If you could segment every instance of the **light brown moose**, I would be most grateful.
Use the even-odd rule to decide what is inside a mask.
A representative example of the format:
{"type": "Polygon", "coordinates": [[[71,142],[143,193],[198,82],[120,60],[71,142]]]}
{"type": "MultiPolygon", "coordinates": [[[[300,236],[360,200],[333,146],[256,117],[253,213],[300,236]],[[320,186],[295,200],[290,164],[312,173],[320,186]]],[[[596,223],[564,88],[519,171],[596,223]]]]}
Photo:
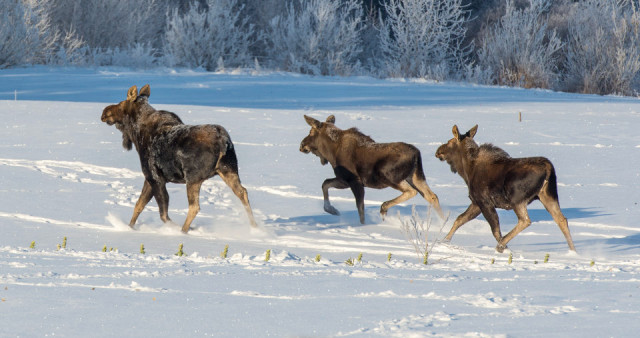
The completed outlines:
{"type": "Polygon", "coordinates": [[[508,242],[531,224],[526,206],[536,199],[540,200],[546,209],[550,213],[564,235],[570,249],[575,251],[567,220],[562,213],[559,205],[555,170],[551,162],[543,157],[513,158],[501,149],[490,144],[477,145],[473,138],[478,130],[477,125],[464,134],[460,134],[458,127],[454,125],[452,131],[454,137],[437,149],[435,156],[449,164],[453,173],[458,173],[464,180],[467,185],[471,204],[455,221],[445,239],[450,241],[457,229],[464,224],[482,214],[490,225],[493,234],[498,243],[496,248],[497,252],[503,252],[508,242]],[[502,236],[496,208],[509,210],[513,209],[518,219],[518,223],[506,236],[502,236]]]}
{"type": "Polygon", "coordinates": [[[305,120],[311,127],[310,134],[301,141],[300,151],[304,153],[312,153],[319,157],[322,165],[330,163],[336,176],[325,180],[322,185],[324,200],[324,211],[334,215],[339,215],[338,210],[332,206],[329,200],[328,189],[332,188],[343,189],[350,188],[354,194],[361,224],[365,223],[364,208],[364,187],[380,189],[391,187],[403,193],[396,198],[381,204],[380,213],[384,218],[388,209],[413,197],[419,193],[432,205],[441,218],[443,217],[438,198],[430,189],[427,184],[423,170],[420,151],[412,145],[400,142],[388,143],[377,143],[372,139],[354,128],[342,130],[335,126],[335,117],[331,114],[324,123],[305,115],[305,120]]]}

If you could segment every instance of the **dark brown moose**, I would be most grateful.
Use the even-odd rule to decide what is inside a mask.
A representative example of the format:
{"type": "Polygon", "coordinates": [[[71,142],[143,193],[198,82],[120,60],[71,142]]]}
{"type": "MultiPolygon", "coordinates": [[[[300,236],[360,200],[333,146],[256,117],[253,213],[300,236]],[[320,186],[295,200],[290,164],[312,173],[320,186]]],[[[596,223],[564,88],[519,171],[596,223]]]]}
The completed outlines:
{"type": "Polygon", "coordinates": [[[397,198],[383,203],[379,211],[384,218],[388,209],[413,197],[419,192],[435,209],[442,219],[443,215],[437,196],[432,192],[427,184],[423,170],[420,151],[412,145],[400,142],[390,143],[378,143],[355,128],[342,130],[335,126],[335,117],[331,114],[324,123],[305,115],[305,120],[311,127],[310,134],[301,141],[300,151],[304,153],[312,153],[320,158],[321,164],[331,163],[336,177],[325,180],[322,185],[324,200],[324,211],[334,215],[339,215],[339,211],[330,204],[328,193],[329,188],[345,189],[350,188],[354,194],[361,224],[365,223],[364,208],[364,187],[380,189],[390,187],[403,192],[397,198]]]}
{"type": "Polygon", "coordinates": [[[181,231],[186,233],[199,210],[199,194],[202,182],[218,174],[241,201],[245,208],[252,226],[256,226],[246,190],[241,184],[238,174],[238,166],[233,144],[229,135],[223,127],[218,125],[185,125],[175,113],[155,109],[147,103],[150,93],[150,85],[144,85],[138,94],[137,86],[132,86],[128,91],[126,100],[104,108],[101,120],[109,125],[114,125],[122,132],[124,149],[131,150],[133,144],[138,152],[145,181],[129,225],[133,227],[139,215],[153,196],[159,207],[160,216],[163,222],[169,222],[168,209],[169,197],[166,187],[166,182],[179,183],[186,183],[189,207],[187,216],[181,231]]]}
{"type": "Polygon", "coordinates": [[[570,249],[575,251],[567,220],[562,213],[559,205],[555,170],[551,162],[544,157],[512,158],[503,150],[490,144],[477,145],[473,138],[477,131],[477,125],[464,134],[459,133],[458,127],[454,125],[452,132],[454,137],[437,149],[435,156],[449,164],[453,173],[458,173],[467,183],[471,205],[455,221],[445,240],[450,240],[457,229],[482,213],[490,225],[493,234],[498,243],[496,251],[503,252],[508,242],[531,224],[526,206],[536,199],[540,200],[546,209],[550,213],[564,235],[570,249]],[[518,223],[506,236],[502,237],[496,208],[509,210],[513,209],[518,219],[518,223]]]}

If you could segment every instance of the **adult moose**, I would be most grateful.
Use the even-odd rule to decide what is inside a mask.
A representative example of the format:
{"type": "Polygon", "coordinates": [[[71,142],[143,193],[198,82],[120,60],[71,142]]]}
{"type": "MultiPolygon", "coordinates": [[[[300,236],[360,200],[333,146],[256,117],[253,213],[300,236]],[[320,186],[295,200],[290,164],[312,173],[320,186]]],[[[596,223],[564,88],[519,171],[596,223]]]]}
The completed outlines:
{"type": "Polygon", "coordinates": [[[104,108],[101,120],[109,125],[114,125],[122,132],[124,149],[131,150],[133,144],[139,154],[142,170],[145,180],[140,196],[135,206],[129,226],[133,227],[139,215],[153,196],[159,207],[160,216],[163,222],[169,222],[168,209],[169,197],[166,187],[166,182],[179,183],[186,183],[189,207],[187,216],[181,231],[187,233],[194,218],[199,211],[199,194],[202,182],[218,174],[241,201],[245,208],[252,226],[256,225],[249,202],[247,191],[240,183],[237,160],[233,144],[229,135],[223,127],[218,125],[185,125],[175,113],[158,110],[149,105],[150,87],[145,85],[138,94],[137,86],[132,86],[128,91],[126,100],[104,108]]]}
{"type": "Polygon", "coordinates": [[[334,215],[339,215],[339,211],[330,204],[328,193],[329,188],[345,189],[350,188],[354,194],[361,224],[365,223],[364,208],[364,187],[380,189],[390,187],[403,192],[400,196],[381,205],[380,212],[383,218],[386,214],[388,209],[415,196],[419,192],[435,209],[442,219],[444,218],[437,196],[432,192],[427,184],[423,170],[420,152],[416,147],[402,142],[388,143],[377,143],[372,139],[354,128],[342,130],[335,126],[335,117],[331,114],[324,123],[305,115],[305,120],[311,127],[310,134],[301,141],[300,151],[304,153],[310,152],[319,157],[322,165],[330,163],[337,177],[326,179],[322,185],[324,200],[324,211],[334,215]]]}
{"type": "Polygon", "coordinates": [[[562,213],[559,205],[555,170],[551,162],[544,157],[512,158],[503,150],[490,144],[477,145],[473,138],[478,130],[477,125],[462,135],[455,124],[452,130],[454,137],[437,149],[435,156],[449,164],[453,173],[458,173],[467,183],[471,205],[455,221],[445,239],[450,240],[457,229],[482,213],[490,225],[493,234],[498,243],[496,250],[503,253],[509,241],[531,224],[526,206],[537,199],[543,204],[563,233],[570,249],[575,251],[567,220],[562,213]],[[518,219],[518,223],[506,236],[502,237],[496,208],[509,210],[513,209],[518,219]]]}

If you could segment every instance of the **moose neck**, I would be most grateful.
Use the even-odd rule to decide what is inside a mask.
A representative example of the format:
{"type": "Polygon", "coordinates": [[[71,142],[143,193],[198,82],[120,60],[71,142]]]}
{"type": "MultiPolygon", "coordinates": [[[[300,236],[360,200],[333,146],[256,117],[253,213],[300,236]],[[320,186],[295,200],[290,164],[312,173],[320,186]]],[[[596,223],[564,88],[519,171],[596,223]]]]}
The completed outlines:
{"type": "Polygon", "coordinates": [[[336,165],[336,155],[339,146],[339,142],[337,142],[331,138],[327,136],[323,136],[321,142],[319,142],[318,151],[326,161],[328,161],[334,168],[336,165]]]}

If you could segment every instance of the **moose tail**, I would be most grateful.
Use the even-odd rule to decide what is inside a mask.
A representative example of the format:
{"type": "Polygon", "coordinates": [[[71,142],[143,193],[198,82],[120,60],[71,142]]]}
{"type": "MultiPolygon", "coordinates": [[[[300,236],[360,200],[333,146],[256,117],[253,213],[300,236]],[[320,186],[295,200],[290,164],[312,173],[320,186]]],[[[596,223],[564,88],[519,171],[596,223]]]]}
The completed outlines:
{"type": "Polygon", "coordinates": [[[552,163],[548,161],[548,165],[546,179],[547,183],[545,189],[546,187],[546,194],[550,197],[557,201],[558,201],[559,197],[558,196],[557,183],[557,179],[554,167],[552,163]]]}

